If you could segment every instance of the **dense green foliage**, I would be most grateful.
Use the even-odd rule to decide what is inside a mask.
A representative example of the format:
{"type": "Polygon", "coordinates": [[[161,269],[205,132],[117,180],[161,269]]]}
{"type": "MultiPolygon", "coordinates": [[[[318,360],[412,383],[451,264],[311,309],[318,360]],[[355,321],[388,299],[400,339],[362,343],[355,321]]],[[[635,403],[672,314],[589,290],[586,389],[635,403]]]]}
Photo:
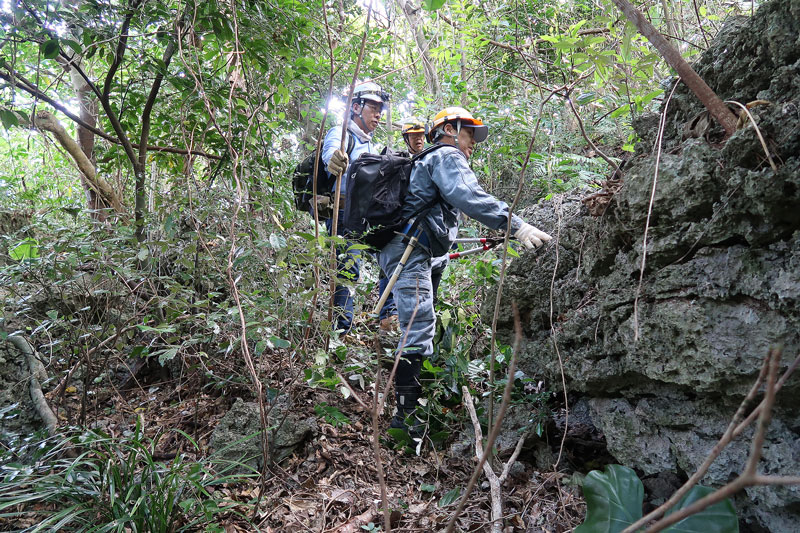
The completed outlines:
{"type": "MultiPolygon", "coordinates": [[[[345,373],[363,386],[371,380],[377,360],[370,347],[348,348],[329,339],[327,307],[331,239],[291,206],[291,171],[327,128],[336,124],[352,78],[375,79],[393,96],[389,121],[376,132],[380,144],[400,145],[397,125],[412,115],[426,120],[446,105],[463,105],[490,125],[490,136],[471,160],[486,189],[510,204],[521,190],[519,209],[555,193],[595,185],[609,173],[600,151],[616,162],[634,147],[630,119],[657,108],[670,70],[609,2],[476,2],[471,0],[375,1],[370,14],[367,1],[175,2],[34,0],[6,3],[0,9],[0,166],[0,297],[9,311],[9,328],[21,331],[62,370],[82,365],[83,396],[76,423],[82,425],[103,415],[90,396],[113,381],[113,360],[147,360],[201,375],[195,384],[200,391],[251,393],[257,381],[273,392],[302,375],[306,384],[346,392],[336,373],[345,373]],[[63,144],[33,123],[40,111],[50,111],[82,145],[97,174],[121,200],[122,210],[96,213],[85,199],[89,181],[63,144]],[[366,51],[359,72],[355,72],[362,36],[366,30],[366,51]]],[[[139,433],[125,441],[91,433],[90,453],[73,462],[58,462],[52,470],[5,469],[8,492],[0,505],[7,510],[24,498],[60,507],[47,524],[90,515],[114,527],[167,531],[216,516],[216,500],[206,491],[211,469],[179,457],[165,466],[152,461],[151,444],[139,433]],[[101,494],[109,483],[125,483],[127,499],[106,501],[101,494]],[[147,494],[131,487],[144,478],[162,493],[147,494]],[[58,485],[72,475],[81,479],[70,487],[58,485]],[[196,498],[210,503],[191,509],[196,498]]],[[[481,300],[500,275],[499,252],[451,264],[442,285],[436,351],[422,370],[429,400],[425,407],[435,445],[445,442],[465,420],[455,410],[464,382],[490,395],[501,392],[505,382],[488,378],[491,352],[505,366],[512,355],[509,346],[489,347],[490,327],[480,319],[481,300]]],[[[690,56],[702,47],[725,8],[709,3],[696,12],[685,2],[651,4],[646,14],[690,56]]],[[[529,429],[542,435],[550,392],[530,376],[518,375],[514,401],[534,406],[529,429]]],[[[351,423],[336,406],[319,403],[317,416],[335,426],[351,423]]],[[[367,265],[356,302],[368,300],[376,283],[375,267],[367,265]]],[[[366,320],[359,320],[355,335],[371,330],[366,320]]],[[[479,230],[468,224],[464,231],[475,236],[479,230]]]]}

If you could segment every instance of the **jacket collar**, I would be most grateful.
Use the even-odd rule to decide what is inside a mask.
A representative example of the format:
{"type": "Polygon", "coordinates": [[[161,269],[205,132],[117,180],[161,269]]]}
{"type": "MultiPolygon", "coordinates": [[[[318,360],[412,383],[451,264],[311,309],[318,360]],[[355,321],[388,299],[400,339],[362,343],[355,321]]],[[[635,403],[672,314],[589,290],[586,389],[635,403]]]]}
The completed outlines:
{"type": "Polygon", "coordinates": [[[348,123],[348,131],[350,132],[363,143],[370,142],[372,137],[372,133],[366,133],[351,119],[348,123]]]}

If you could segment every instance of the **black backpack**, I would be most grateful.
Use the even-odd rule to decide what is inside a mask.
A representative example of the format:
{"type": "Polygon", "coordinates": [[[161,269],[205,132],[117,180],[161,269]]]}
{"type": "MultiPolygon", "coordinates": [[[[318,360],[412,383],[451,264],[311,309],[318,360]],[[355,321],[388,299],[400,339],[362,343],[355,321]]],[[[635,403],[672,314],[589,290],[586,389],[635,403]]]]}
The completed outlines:
{"type": "MultiPolygon", "coordinates": [[[[317,167],[317,196],[323,195],[332,196],[332,189],[335,183],[335,177],[331,177],[326,171],[325,165],[320,154],[319,156],[315,149],[302,161],[295,168],[292,182],[295,207],[300,210],[310,212],[312,207],[314,175],[314,167],[315,163],[317,167]]],[[[355,145],[355,141],[352,135],[348,133],[348,137],[346,154],[350,155],[355,145]]]]}
{"type": "Polygon", "coordinates": [[[409,186],[411,172],[415,163],[424,156],[444,145],[438,144],[426,149],[411,158],[403,157],[394,152],[381,155],[365,153],[349,166],[347,177],[345,202],[343,218],[341,222],[343,230],[349,239],[360,241],[378,249],[383,248],[408,220],[400,215],[409,186]]]}

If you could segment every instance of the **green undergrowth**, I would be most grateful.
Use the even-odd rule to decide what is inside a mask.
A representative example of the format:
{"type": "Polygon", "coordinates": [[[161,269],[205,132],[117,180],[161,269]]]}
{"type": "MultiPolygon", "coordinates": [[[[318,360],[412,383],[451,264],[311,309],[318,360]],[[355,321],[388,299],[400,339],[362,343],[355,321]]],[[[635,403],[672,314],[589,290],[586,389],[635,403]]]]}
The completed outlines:
{"type": "MultiPolygon", "coordinates": [[[[187,453],[180,453],[167,460],[159,459],[156,453],[157,438],[147,438],[138,428],[128,436],[115,437],[96,431],[72,431],[61,436],[30,443],[22,448],[4,451],[0,471],[0,523],[27,531],[79,531],[158,532],[195,531],[202,527],[206,531],[225,531],[218,521],[224,516],[234,514],[243,519],[242,511],[249,505],[232,501],[215,489],[242,482],[256,474],[237,474],[245,465],[219,459],[213,455],[199,461],[191,459],[187,453]],[[17,462],[20,456],[26,456],[28,460],[17,462]]],[[[181,433],[194,452],[198,450],[196,444],[186,433],[181,433]]]]}

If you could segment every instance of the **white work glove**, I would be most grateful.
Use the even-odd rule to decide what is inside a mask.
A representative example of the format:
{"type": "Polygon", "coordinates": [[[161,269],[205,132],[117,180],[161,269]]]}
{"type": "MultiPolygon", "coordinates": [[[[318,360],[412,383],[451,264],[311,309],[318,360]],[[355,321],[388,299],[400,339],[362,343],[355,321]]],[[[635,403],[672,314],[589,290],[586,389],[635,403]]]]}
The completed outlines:
{"type": "Polygon", "coordinates": [[[336,150],[333,154],[327,166],[327,170],[331,175],[338,176],[342,175],[346,169],[348,165],[349,159],[347,154],[341,150],[336,150]]]}
{"type": "Polygon", "coordinates": [[[527,223],[523,222],[519,229],[513,235],[519,242],[529,249],[541,246],[545,242],[549,241],[553,238],[546,233],[527,223]]]}

